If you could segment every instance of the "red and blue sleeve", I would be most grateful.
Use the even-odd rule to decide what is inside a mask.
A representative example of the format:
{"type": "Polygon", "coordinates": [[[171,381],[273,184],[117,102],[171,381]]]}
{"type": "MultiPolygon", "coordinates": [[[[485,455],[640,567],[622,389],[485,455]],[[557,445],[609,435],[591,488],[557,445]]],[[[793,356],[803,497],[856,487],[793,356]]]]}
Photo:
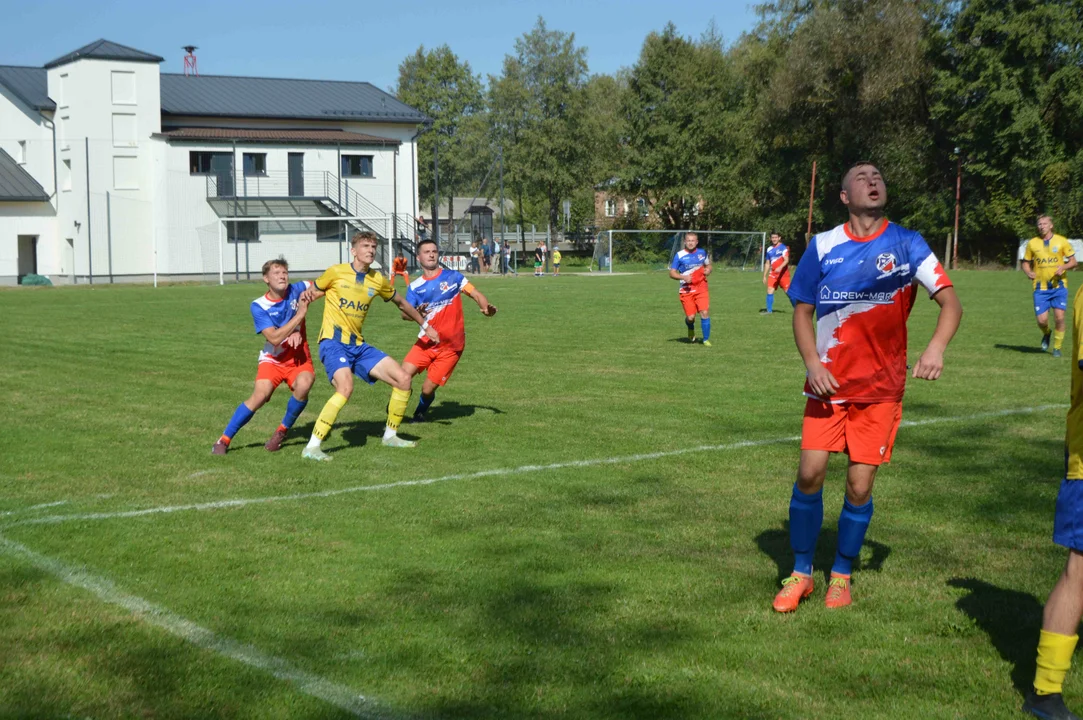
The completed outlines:
{"type": "Polygon", "coordinates": [[[786,293],[794,306],[799,302],[808,304],[816,305],[818,288],[821,270],[819,255],[816,245],[816,238],[813,236],[800,260],[792,278],[790,288],[786,293]]]}

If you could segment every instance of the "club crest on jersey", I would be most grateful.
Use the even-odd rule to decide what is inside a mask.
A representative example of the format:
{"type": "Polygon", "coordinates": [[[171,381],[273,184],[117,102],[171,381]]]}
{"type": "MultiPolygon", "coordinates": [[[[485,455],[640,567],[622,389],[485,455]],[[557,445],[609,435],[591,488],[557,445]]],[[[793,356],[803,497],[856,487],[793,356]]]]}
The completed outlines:
{"type": "Polygon", "coordinates": [[[876,266],[879,271],[883,273],[889,273],[894,270],[897,262],[895,256],[891,253],[881,253],[876,260],[876,266]]]}
{"type": "Polygon", "coordinates": [[[375,294],[375,290],[371,288],[369,288],[368,291],[368,295],[370,298],[374,296],[375,294]]]}
{"type": "Polygon", "coordinates": [[[439,286],[441,292],[446,292],[452,288],[452,284],[445,281],[442,281],[439,286]]]}

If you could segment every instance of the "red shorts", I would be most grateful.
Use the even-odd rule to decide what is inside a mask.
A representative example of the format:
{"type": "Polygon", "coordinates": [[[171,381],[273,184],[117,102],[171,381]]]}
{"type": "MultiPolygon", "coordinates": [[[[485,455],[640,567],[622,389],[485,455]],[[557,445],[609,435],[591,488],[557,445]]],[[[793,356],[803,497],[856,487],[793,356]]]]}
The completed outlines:
{"type": "Polygon", "coordinates": [[[902,415],[902,402],[833,404],[810,398],[806,402],[802,430],[801,450],[823,450],[831,452],[846,452],[852,462],[877,466],[890,461],[893,446],[902,415]]]}
{"type": "Polygon", "coordinates": [[[768,277],[767,286],[772,289],[776,289],[780,287],[784,291],[788,291],[791,279],[789,268],[787,267],[780,272],[771,272],[768,277]]]}
{"type": "Polygon", "coordinates": [[[691,316],[700,313],[709,311],[709,296],[708,292],[705,288],[700,290],[680,294],[679,297],[686,316],[691,316]]]}
{"type": "Polygon", "coordinates": [[[452,374],[462,354],[462,350],[454,350],[443,348],[439,345],[424,347],[419,341],[410,350],[404,359],[404,363],[409,363],[422,370],[427,370],[427,378],[438,386],[444,386],[452,374]]]}
{"type": "Polygon", "coordinates": [[[267,380],[271,382],[274,389],[283,382],[287,383],[288,387],[292,390],[298,376],[302,373],[306,372],[314,374],[314,367],[310,359],[302,364],[279,364],[271,362],[259,363],[257,373],[256,380],[267,380]]]}

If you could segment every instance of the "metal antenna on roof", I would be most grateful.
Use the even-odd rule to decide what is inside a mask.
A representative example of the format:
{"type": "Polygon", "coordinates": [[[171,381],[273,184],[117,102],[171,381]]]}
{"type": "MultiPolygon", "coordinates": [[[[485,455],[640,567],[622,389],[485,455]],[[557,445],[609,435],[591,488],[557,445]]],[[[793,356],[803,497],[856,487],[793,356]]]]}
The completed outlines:
{"type": "Polygon", "coordinates": [[[194,53],[198,46],[183,46],[183,48],[187,53],[184,58],[184,76],[192,75],[199,76],[197,65],[197,59],[194,53]]]}

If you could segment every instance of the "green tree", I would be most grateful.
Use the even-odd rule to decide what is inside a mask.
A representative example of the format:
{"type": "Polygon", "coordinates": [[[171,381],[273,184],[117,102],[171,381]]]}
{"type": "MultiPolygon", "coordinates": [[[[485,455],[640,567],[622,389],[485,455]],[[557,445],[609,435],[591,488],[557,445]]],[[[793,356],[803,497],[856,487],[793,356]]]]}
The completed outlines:
{"type": "Polygon", "coordinates": [[[477,184],[482,167],[486,165],[487,155],[478,152],[488,146],[484,141],[485,125],[471,120],[484,110],[484,95],[480,77],[473,74],[468,62],[460,61],[446,44],[429,52],[422,46],[399,65],[399,78],[395,93],[399,99],[423,112],[432,119],[431,129],[420,136],[418,142],[419,163],[418,172],[421,198],[437,203],[442,199],[433,197],[434,180],[432,159],[435,147],[439,155],[439,192],[448,200],[449,216],[451,212],[451,200],[455,195],[468,193],[477,184]]]}

